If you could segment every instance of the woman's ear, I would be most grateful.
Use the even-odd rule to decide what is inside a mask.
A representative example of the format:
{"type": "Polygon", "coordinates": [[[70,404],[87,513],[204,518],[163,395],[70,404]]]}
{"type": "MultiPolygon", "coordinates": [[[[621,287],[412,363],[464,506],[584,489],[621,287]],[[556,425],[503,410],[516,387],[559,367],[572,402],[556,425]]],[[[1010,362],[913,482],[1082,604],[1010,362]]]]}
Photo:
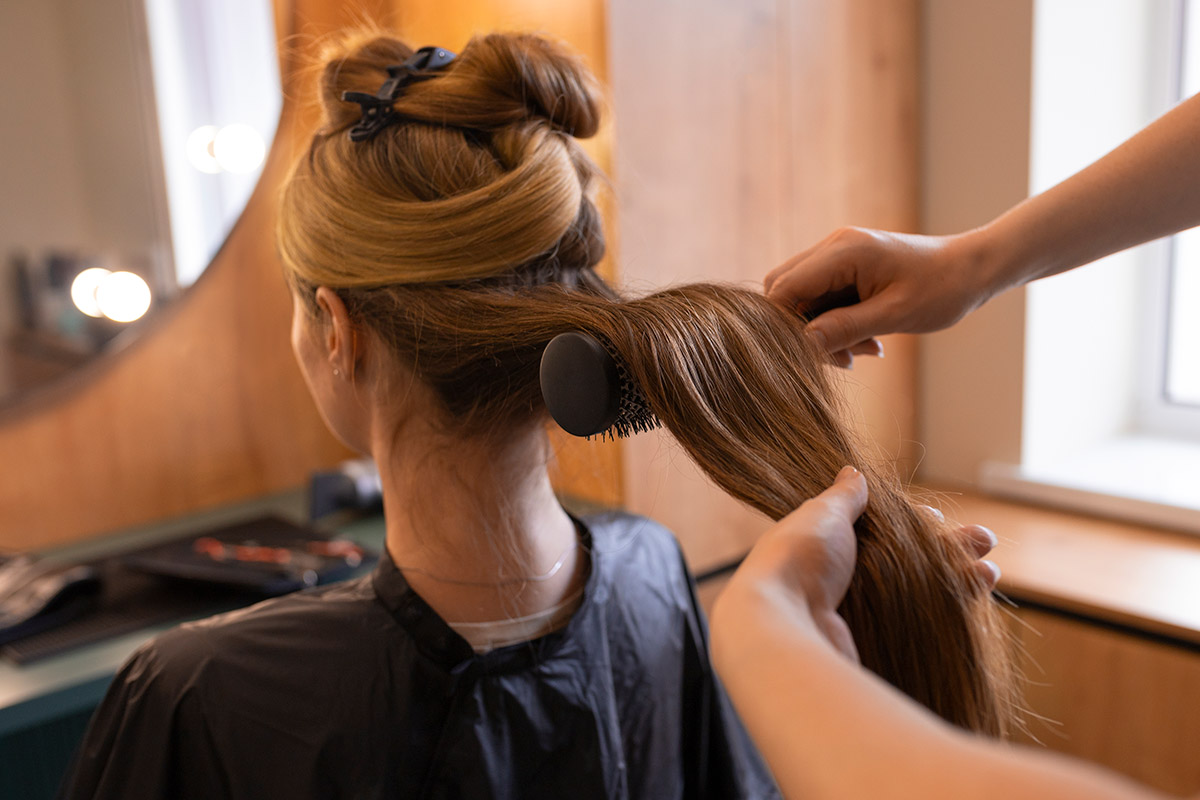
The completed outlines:
{"type": "Polygon", "coordinates": [[[315,298],[324,326],[319,333],[331,366],[337,373],[348,378],[353,376],[360,356],[358,332],[348,313],[345,304],[337,293],[328,287],[322,286],[317,288],[315,298]]]}

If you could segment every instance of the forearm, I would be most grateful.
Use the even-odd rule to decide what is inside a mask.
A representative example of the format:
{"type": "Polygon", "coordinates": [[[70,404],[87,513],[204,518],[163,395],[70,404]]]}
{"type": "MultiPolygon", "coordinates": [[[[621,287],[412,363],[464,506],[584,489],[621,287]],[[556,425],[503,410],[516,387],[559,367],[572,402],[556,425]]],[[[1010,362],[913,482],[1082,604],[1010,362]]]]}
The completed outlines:
{"type": "Polygon", "coordinates": [[[1103,158],[1054,187],[1027,200],[966,237],[996,292],[1042,277],[1062,272],[1141,243],[1200,225],[1200,94],[1183,102],[1103,158]]]}
{"type": "Polygon", "coordinates": [[[993,799],[1020,797],[1073,798],[1095,800],[1150,797],[1117,777],[1029,750],[987,741],[949,727],[832,649],[786,596],[762,595],[738,606],[714,609],[714,657],[726,687],[750,733],[770,765],[786,796],[809,799],[834,798],[878,800],[941,797],[993,799]]]}
{"type": "Polygon", "coordinates": [[[723,635],[720,605],[713,613],[714,661],[734,705],[786,797],[813,800],[831,798],[884,800],[943,796],[928,789],[937,784],[936,762],[932,773],[924,755],[945,746],[941,723],[929,717],[907,714],[890,703],[886,688],[879,680],[831,649],[813,630],[802,634],[796,629],[803,617],[782,609],[758,613],[753,623],[746,623],[744,614],[733,636],[723,635]],[[895,781],[892,766],[902,758],[911,774],[895,781]],[[905,746],[912,748],[916,758],[903,758],[905,746]]]}

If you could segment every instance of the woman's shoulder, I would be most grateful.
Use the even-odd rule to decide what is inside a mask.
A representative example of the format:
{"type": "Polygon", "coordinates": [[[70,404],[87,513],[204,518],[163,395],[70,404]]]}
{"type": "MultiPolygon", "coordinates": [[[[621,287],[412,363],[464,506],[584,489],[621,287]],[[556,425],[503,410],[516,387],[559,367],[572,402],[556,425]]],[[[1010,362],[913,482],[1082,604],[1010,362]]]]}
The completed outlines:
{"type": "Polygon", "coordinates": [[[152,664],[156,674],[171,685],[185,685],[202,676],[207,680],[235,675],[241,678],[259,673],[267,680],[279,675],[280,663],[295,662],[287,673],[304,672],[307,665],[363,656],[362,651],[382,643],[377,630],[386,626],[390,617],[376,604],[369,577],[268,599],[254,605],[177,626],[150,640],[130,662],[152,664]]]}
{"type": "MultiPolygon", "coordinates": [[[[285,796],[312,796],[308,791],[281,789],[288,782],[314,788],[313,771],[329,742],[352,741],[360,765],[379,755],[345,733],[365,729],[364,719],[379,705],[371,694],[399,638],[382,619],[388,614],[375,602],[370,577],[268,600],[243,609],[175,627],[150,640],[129,658],[113,681],[91,723],[67,797],[212,797],[228,795],[230,775],[243,786],[260,787],[269,781],[285,796]],[[187,780],[186,791],[179,791],[179,780],[187,780]]],[[[277,796],[255,788],[238,796],[277,796]]]]}

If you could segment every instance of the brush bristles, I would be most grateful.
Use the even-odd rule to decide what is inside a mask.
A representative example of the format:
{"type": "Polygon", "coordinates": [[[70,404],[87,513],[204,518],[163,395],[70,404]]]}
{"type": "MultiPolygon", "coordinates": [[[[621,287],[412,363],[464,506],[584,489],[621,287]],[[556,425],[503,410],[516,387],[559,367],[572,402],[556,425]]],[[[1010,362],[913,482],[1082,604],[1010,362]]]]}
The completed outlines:
{"type": "Polygon", "coordinates": [[[622,360],[606,340],[600,339],[602,346],[612,356],[617,368],[619,379],[619,408],[617,416],[610,428],[598,434],[602,438],[618,439],[630,437],[638,433],[647,432],[661,426],[661,422],[656,416],[622,360]]]}

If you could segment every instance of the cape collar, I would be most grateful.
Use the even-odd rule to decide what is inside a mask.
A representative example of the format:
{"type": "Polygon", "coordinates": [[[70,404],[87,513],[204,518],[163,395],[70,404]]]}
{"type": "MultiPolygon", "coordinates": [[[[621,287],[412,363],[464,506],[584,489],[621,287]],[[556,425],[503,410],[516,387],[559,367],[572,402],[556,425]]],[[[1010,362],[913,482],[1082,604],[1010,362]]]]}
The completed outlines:
{"type": "Polygon", "coordinates": [[[399,625],[403,627],[423,654],[448,672],[456,673],[480,667],[492,672],[499,670],[521,669],[548,657],[565,642],[571,640],[583,626],[597,604],[603,560],[593,545],[592,532],[582,521],[572,516],[580,536],[580,550],[589,559],[589,571],[583,590],[582,603],[571,620],[565,627],[537,639],[499,648],[483,654],[476,654],[470,645],[442,619],[408,583],[402,572],[396,567],[385,547],[372,576],[372,584],[377,598],[399,625]]]}

